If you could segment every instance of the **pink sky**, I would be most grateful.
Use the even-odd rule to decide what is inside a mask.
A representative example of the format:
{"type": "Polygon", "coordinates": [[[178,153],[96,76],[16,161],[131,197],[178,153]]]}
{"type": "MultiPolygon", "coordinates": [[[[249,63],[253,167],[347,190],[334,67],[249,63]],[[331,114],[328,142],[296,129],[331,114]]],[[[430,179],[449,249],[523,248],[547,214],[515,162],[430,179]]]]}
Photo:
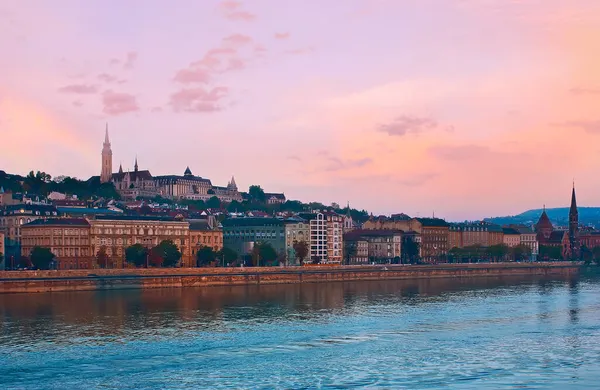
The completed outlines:
{"type": "Polygon", "coordinates": [[[432,214],[454,220],[518,213],[528,208],[568,206],[572,178],[576,180],[580,206],[599,206],[600,128],[600,2],[593,0],[361,0],[148,1],[21,0],[0,2],[0,143],[0,169],[25,175],[31,169],[84,178],[99,174],[104,125],[108,121],[116,170],[121,161],[125,169],[132,168],[136,153],[141,167],[155,174],[182,174],[188,164],[193,172],[223,186],[233,174],[241,189],[259,183],[268,191],[286,192],[287,198],[341,203],[379,213],[403,212],[423,216],[432,214]]]}

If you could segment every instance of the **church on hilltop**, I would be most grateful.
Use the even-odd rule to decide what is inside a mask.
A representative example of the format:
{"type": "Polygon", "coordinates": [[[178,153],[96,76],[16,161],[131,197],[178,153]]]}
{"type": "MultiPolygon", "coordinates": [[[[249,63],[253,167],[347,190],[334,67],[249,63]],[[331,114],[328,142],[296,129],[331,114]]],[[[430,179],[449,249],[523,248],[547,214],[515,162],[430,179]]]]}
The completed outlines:
{"type": "Polygon", "coordinates": [[[546,212],[545,206],[535,228],[536,234],[540,245],[560,247],[563,258],[567,259],[572,258],[577,258],[580,256],[581,244],[578,209],[576,199],[575,186],[573,185],[569,215],[569,223],[568,230],[559,230],[555,229],[546,212]]]}
{"type": "Polygon", "coordinates": [[[118,193],[125,199],[136,199],[140,197],[152,198],[158,196],[171,199],[207,200],[215,196],[226,203],[235,200],[241,202],[243,198],[242,194],[239,192],[234,178],[224,187],[213,186],[209,179],[193,175],[189,167],[186,168],[182,176],[176,175],[152,176],[149,170],[139,170],[137,157],[136,155],[133,171],[124,171],[121,164],[117,173],[112,173],[112,153],[107,124],[105,132],[105,137],[101,154],[102,158],[101,173],[99,177],[101,183],[113,183],[118,193]]]}

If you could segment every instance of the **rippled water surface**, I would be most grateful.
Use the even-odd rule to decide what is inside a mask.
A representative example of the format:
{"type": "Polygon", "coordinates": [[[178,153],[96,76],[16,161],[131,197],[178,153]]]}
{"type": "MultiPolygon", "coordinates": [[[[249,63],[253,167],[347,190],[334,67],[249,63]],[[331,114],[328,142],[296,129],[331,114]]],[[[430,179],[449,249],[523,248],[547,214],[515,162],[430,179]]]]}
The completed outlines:
{"type": "Polygon", "coordinates": [[[551,280],[523,279],[487,279],[369,282],[189,289],[0,295],[0,389],[182,388],[340,388],[363,387],[403,388],[455,388],[488,389],[507,388],[600,389],[600,278],[582,276],[577,279],[551,280]]]}

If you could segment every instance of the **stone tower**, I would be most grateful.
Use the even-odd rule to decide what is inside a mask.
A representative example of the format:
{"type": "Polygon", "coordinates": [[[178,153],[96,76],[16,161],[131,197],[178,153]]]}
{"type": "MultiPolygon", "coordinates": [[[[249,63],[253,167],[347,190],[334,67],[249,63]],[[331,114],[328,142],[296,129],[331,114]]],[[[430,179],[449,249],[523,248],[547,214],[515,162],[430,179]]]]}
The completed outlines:
{"type": "Polygon", "coordinates": [[[572,257],[575,258],[579,256],[580,245],[579,238],[579,232],[578,211],[574,183],[573,185],[571,203],[570,207],[569,216],[569,238],[571,254],[572,257]]]}
{"type": "Polygon", "coordinates": [[[101,183],[106,183],[111,181],[112,177],[112,154],[111,145],[109,139],[108,130],[108,126],[106,123],[105,138],[102,151],[102,166],[100,178],[101,183]]]}

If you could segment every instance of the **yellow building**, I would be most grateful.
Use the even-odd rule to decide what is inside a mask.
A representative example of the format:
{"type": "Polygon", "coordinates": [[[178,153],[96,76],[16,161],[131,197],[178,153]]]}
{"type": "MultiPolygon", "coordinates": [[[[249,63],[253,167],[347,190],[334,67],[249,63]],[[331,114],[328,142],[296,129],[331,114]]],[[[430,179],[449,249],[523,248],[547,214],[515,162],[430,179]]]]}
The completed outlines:
{"type": "Polygon", "coordinates": [[[21,227],[21,255],[25,257],[29,257],[34,247],[42,247],[49,248],[55,256],[56,262],[57,269],[85,269],[94,268],[94,263],[90,248],[89,233],[90,235],[90,224],[86,219],[74,218],[53,218],[51,219],[38,219],[26,224],[21,227]]]}
{"type": "Polygon", "coordinates": [[[206,221],[195,221],[190,223],[189,229],[191,254],[189,261],[182,266],[191,267],[196,266],[196,258],[198,250],[203,247],[211,247],[215,252],[220,251],[223,247],[223,231],[218,228],[211,228],[210,224],[206,221]]]}
{"type": "Polygon", "coordinates": [[[103,246],[116,269],[126,267],[125,254],[125,248],[135,244],[141,244],[149,249],[157,245],[164,240],[172,240],[182,254],[181,264],[188,267],[191,263],[191,252],[189,222],[163,217],[119,216],[99,216],[95,219],[90,221],[90,230],[91,252],[94,257],[103,246]]]}

